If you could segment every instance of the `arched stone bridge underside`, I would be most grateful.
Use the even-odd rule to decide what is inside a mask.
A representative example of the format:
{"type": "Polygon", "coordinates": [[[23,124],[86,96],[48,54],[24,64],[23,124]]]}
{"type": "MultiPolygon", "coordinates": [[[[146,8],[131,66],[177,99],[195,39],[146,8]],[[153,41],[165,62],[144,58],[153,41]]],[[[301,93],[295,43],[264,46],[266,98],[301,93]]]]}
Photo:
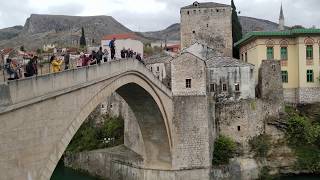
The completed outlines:
{"type": "Polygon", "coordinates": [[[10,82],[5,85],[0,85],[0,171],[1,179],[24,180],[48,180],[65,150],[72,138],[83,122],[93,110],[113,92],[117,92],[131,107],[138,121],[145,146],[143,155],[145,168],[153,169],[168,170],[172,169],[172,124],[173,112],[172,93],[139,62],[135,60],[122,60],[73,70],[10,82]]]}

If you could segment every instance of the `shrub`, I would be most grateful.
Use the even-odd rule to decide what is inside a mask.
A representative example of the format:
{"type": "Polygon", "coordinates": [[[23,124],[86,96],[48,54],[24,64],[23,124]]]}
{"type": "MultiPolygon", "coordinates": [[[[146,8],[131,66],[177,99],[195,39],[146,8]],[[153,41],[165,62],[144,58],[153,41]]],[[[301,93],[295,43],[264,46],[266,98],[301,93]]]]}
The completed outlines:
{"type": "Polygon", "coordinates": [[[296,147],[295,152],[297,156],[296,168],[299,170],[307,170],[315,173],[320,171],[320,149],[314,146],[302,146],[300,147],[296,147]]]}
{"type": "Polygon", "coordinates": [[[234,141],[228,137],[223,136],[219,136],[216,140],[214,144],[214,148],[213,155],[212,164],[215,165],[221,165],[229,163],[229,159],[233,157],[235,157],[234,156],[236,149],[236,145],[234,141]]]}
{"type": "Polygon", "coordinates": [[[249,139],[249,144],[251,148],[251,151],[254,152],[256,157],[267,157],[267,154],[270,149],[271,145],[271,140],[270,136],[265,134],[261,134],[261,135],[253,137],[250,141],[249,139]]]}

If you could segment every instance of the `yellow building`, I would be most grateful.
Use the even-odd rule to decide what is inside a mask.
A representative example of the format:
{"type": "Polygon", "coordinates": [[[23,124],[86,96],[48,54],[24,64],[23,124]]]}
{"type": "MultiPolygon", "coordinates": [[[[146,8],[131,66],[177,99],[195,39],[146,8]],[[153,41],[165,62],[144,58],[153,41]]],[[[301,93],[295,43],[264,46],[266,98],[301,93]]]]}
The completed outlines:
{"type": "Polygon", "coordinates": [[[240,58],[244,61],[255,65],[257,70],[255,75],[257,84],[258,78],[258,70],[263,59],[264,60],[273,59],[281,61],[282,77],[285,101],[292,103],[307,103],[320,102],[320,52],[320,29],[294,29],[294,30],[271,32],[253,32],[249,33],[241,40],[234,45],[240,47],[240,58]]]}

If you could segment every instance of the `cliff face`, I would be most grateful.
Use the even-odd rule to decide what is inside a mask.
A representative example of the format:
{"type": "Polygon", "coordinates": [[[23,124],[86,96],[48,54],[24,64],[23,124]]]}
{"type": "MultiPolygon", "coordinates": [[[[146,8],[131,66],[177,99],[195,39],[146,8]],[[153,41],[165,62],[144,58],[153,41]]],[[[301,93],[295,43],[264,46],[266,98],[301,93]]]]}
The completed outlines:
{"type": "Polygon", "coordinates": [[[15,27],[3,28],[5,29],[0,29],[0,41],[3,40],[8,40],[13,38],[19,35],[23,29],[23,26],[13,26],[15,27]]]}

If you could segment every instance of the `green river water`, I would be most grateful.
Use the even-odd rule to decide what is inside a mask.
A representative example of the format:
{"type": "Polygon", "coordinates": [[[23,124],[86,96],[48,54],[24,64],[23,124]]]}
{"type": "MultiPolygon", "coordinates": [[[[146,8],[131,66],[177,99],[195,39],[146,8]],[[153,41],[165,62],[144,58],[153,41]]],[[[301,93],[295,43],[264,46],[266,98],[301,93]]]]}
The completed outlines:
{"type": "MultiPolygon", "coordinates": [[[[51,178],[51,180],[101,180],[83,173],[78,172],[66,167],[61,163],[59,163],[53,174],[53,175],[51,178]]],[[[299,176],[294,176],[282,177],[275,180],[320,180],[320,176],[310,176],[303,175],[299,176]]]]}

